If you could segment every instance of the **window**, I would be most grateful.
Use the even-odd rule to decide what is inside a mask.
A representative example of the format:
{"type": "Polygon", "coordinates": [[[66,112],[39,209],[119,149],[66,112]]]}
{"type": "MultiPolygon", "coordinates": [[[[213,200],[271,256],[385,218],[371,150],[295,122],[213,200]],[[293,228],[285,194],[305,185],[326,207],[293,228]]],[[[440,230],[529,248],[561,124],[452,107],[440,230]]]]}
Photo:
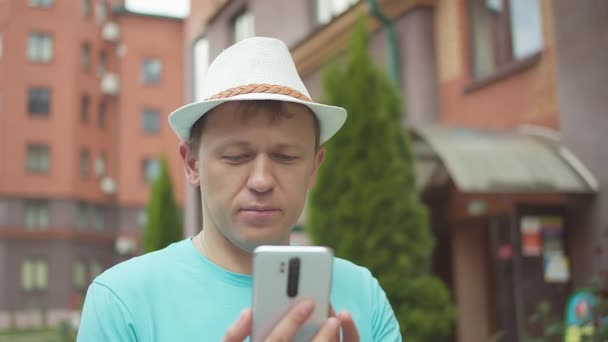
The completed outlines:
{"type": "Polygon", "coordinates": [[[104,175],[105,173],[105,165],[106,163],[105,158],[105,154],[102,152],[100,152],[95,162],[95,172],[98,177],[100,177],[104,175]]]}
{"type": "Polygon", "coordinates": [[[88,206],[85,204],[87,203],[79,202],[77,205],[76,222],[77,228],[81,230],[86,229],[88,225],[88,206]]]}
{"type": "Polygon", "coordinates": [[[46,63],[50,62],[53,56],[53,40],[50,34],[46,33],[35,32],[29,34],[28,49],[27,53],[29,61],[42,63],[46,63]]]}
{"type": "Polygon", "coordinates": [[[541,17],[539,0],[468,0],[471,29],[472,73],[474,78],[479,78],[490,75],[507,65],[535,54],[541,51],[543,43],[541,17]]]}
{"type": "Polygon", "coordinates": [[[81,7],[82,15],[85,16],[89,16],[91,13],[91,0],[81,0],[81,7]]]}
{"type": "Polygon", "coordinates": [[[80,153],[80,174],[82,177],[86,177],[90,174],[89,173],[90,155],[88,150],[86,149],[82,149],[80,153]]]}
{"type": "Polygon", "coordinates": [[[106,120],[106,106],[105,102],[101,102],[99,103],[98,112],[98,124],[99,128],[105,128],[106,120]]]}
{"type": "Polygon", "coordinates": [[[49,220],[48,201],[42,200],[25,200],[24,205],[24,225],[26,229],[30,231],[39,230],[44,230],[48,228],[49,224],[49,220]]]}
{"type": "Polygon", "coordinates": [[[202,91],[202,81],[205,79],[209,63],[209,40],[206,38],[199,38],[195,43],[193,47],[194,76],[193,80],[194,94],[194,101],[200,101],[204,100],[206,96],[202,91]]]}
{"type": "Polygon", "coordinates": [[[32,87],[28,89],[28,111],[31,115],[40,116],[46,116],[50,113],[51,92],[49,88],[32,87]]]}
{"type": "Polygon", "coordinates": [[[90,99],[88,95],[83,95],[81,98],[81,109],[80,114],[81,122],[84,123],[88,123],[89,119],[89,115],[90,99]]]}
{"type": "Polygon", "coordinates": [[[162,64],[160,60],[155,58],[149,58],[143,60],[141,66],[141,79],[144,84],[158,84],[160,81],[162,68],[162,64]]]}
{"type": "Polygon", "coordinates": [[[91,60],[91,48],[89,43],[83,43],[81,47],[81,69],[84,71],[88,71],[90,70],[91,60]]]}
{"type": "Polygon", "coordinates": [[[349,8],[354,4],[358,2],[358,0],[316,0],[316,19],[319,24],[325,24],[329,22],[332,18],[338,16],[349,8]]]}
{"type": "Polygon", "coordinates": [[[94,216],[95,214],[94,221],[94,228],[99,231],[103,230],[105,226],[105,218],[104,211],[103,207],[97,206],[94,211],[94,216]]]}
{"type": "Polygon", "coordinates": [[[46,260],[40,259],[32,259],[29,258],[22,260],[20,269],[21,277],[21,285],[22,289],[26,291],[43,290],[47,289],[48,285],[48,264],[46,260]]]}
{"type": "Polygon", "coordinates": [[[28,144],[26,148],[26,170],[31,173],[47,173],[50,167],[49,146],[42,144],[28,144]]]}
{"type": "Polygon", "coordinates": [[[105,52],[103,51],[102,50],[99,54],[99,60],[97,74],[98,72],[98,77],[101,77],[106,73],[107,69],[107,56],[105,52]]]}
{"type": "Polygon", "coordinates": [[[148,222],[148,217],[147,210],[148,209],[144,208],[139,210],[137,214],[137,222],[140,228],[144,229],[148,222]]]}
{"type": "Polygon", "coordinates": [[[50,7],[53,3],[53,0],[28,0],[29,6],[32,7],[41,7],[46,8],[50,7]]]}
{"type": "Polygon", "coordinates": [[[98,0],[97,4],[96,5],[96,20],[98,24],[100,24],[106,21],[107,17],[107,6],[104,0],[98,0]]]}
{"type": "Polygon", "coordinates": [[[89,268],[90,272],[90,276],[91,282],[99,275],[103,272],[103,268],[101,264],[98,260],[93,260],[91,263],[89,268]]]}
{"type": "Polygon", "coordinates": [[[81,260],[77,260],[74,265],[74,269],[73,276],[74,287],[77,289],[83,289],[86,287],[87,283],[87,272],[85,263],[81,260]]]}
{"type": "Polygon", "coordinates": [[[240,14],[235,17],[233,21],[233,42],[237,42],[244,39],[255,36],[255,28],[254,17],[252,13],[246,10],[240,14]]]}
{"type": "Polygon", "coordinates": [[[154,159],[144,159],[142,162],[142,179],[147,183],[149,183],[155,180],[156,180],[160,173],[160,165],[158,160],[154,159]]]}
{"type": "Polygon", "coordinates": [[[156,109],[145,108],[142,113],[142,128],[145,133],[158,133],[160,130],[160,111],[156,109]]]}

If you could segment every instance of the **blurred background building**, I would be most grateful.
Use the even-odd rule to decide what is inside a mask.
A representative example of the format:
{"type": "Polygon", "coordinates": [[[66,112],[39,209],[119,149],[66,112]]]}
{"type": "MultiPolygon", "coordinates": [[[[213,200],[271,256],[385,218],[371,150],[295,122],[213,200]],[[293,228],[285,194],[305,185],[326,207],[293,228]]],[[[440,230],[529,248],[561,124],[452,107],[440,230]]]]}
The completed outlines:
{"type": "MultiPolygon", "coordinates": [[[[436,243],[433,270],[448,284],[459,310],[453,338],[460,341],[486,341],[498,331],[505,331],[504,340],[517,341],[530,332],[526,322],[542,299],[552,304],[553,313],[561,318],[567,296],[597,274],[608,271],[608,154],[602,150],[601,137],[608,127],[608,97],[603,89],[608,82],[608,20],[608,3],[603,0],[289,0],[191,0],[189,17],[182,19],[131,12],[121,1],[3,0],[0,9],[0,329],[22,316],[21,322],[40,323],[43,316],[27,316],[30,308],[53,309],[57,318],[73,308],[73,293],[83,293],[92,277],[110,265],[138,253],[139,234],[146,217],[141,213],[148,196],[147,182],[158,172],[157,160],[162,153],[169,159],[178,202],[185,208],[185,235],[194,235],[200,227],[200,195],[196,189],[186,185],[177,152],[177,143],[166,122],[168,112],[186,102],[201,99],[198,90],[211,60],[232,43],[254,35],[278,37],[287,43],[313,99],[322,100],[322,68],[332,60],[343,56],[353,25],[360,14],[368,21],[372,35],[370,54],[398,82],[403,99],[403,126],[414,138],[418,189],[430,210],[436,243]]],[[[305,244],[305,236],[300,232],[294,237],[305,244]]]]}
{"type": "Polygon", "coordinates": [[[5,0],[0,3],[0,329],[11,326],[24,327],[40,325],[45,317],[51,325],[67,317],[76,309],[91,280],[105,269],[121,260],[137,253],[140,232],[146,218],[143,210],[148,200],[148,184],[159,172],[158,160],[163,154],[169,159],[179,201],[183,204],[183,174],[176,151],[178,142],[166,123],[166,113],[183,104],[183,20],[175,18],[132,13],[119,3],[94,0],[73,1],[51,0],[5,0]]]}

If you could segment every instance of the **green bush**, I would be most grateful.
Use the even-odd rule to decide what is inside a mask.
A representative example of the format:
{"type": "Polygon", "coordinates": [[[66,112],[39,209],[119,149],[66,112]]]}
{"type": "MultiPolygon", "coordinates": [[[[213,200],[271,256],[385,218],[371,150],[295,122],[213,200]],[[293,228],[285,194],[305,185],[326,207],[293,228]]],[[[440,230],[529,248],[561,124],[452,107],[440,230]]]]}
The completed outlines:
{"type": "Polygon", "coordinates": [[[344,68],[332,64],[324,73],[323,85],[327,103],[347,108],[349,116],[345,126],[327,145],[326,159],[319,172],[317,184],[310,197],[306,227],[315,243],[331,246],[338,256],[367,267],[378,279],[389,299],[400,323],[403,336],[407,341],[437,341],[451,334],[454,312],[448,290],[440,280],[432,275],[430,268],[433,241],[425,208],[420,202],[416,193],[412,154],[409,139],[401,127],[401,101],[395,85],[372,61],[367,52],[369,39],[364,22],[360,19],[352,37],[344,68]]]}

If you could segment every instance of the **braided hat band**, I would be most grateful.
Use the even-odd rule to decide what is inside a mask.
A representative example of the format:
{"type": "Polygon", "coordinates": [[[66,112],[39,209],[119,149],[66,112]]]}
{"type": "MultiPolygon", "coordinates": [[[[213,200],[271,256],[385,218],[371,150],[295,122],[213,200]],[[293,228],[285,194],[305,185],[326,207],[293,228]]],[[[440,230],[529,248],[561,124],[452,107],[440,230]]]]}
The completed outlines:
{"type": "Polygon", "coordinates": [[[308,102],[313,102],[310,98],[298,91],[289,87],[285,86],[276,85],[268,84],[249,84],[242,86],[234,87],[220,92],[206,99],[209,100],[227,98],[233,97],[239,95],[253,93],[267,93],[284,95],[308,102]]]}

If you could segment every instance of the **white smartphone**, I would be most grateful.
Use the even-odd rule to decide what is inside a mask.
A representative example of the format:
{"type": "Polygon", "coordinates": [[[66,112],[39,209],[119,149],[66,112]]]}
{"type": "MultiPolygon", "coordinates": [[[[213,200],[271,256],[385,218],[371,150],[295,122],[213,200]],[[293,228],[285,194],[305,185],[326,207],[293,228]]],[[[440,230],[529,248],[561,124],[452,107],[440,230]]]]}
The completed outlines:
{"type": "Polygon", "coordinates": [[[254,249],[253,266],[253,302],[252,306],[253,314],[252,342],[264,341],[270,334],[277,323],[284,318],[291,308],[301,300],[308,299],[314,302],[315,308],[310,317],[301,328],[293,341],[309,341],[318,331],[327,319],[328,315],[334,253],[330,248],[317,246],[261,246],[254,249]]]}

